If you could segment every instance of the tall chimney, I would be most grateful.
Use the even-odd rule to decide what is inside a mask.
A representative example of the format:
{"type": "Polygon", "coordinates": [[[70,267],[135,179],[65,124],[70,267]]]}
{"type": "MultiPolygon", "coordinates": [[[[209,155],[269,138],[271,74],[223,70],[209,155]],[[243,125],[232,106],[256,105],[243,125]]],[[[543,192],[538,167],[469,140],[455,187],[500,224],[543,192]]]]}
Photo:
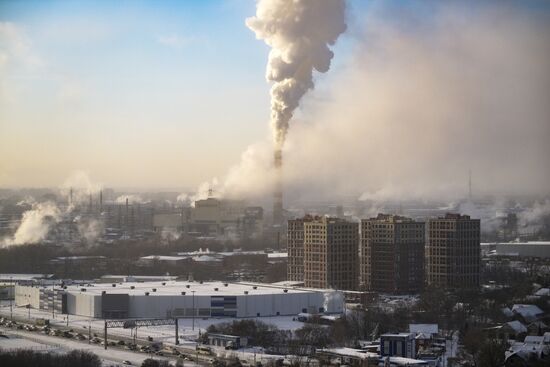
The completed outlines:
{"type": "Polygon", "coordinates": [[[281,225],[283,220],[283,203],[282,180],[282,150],[279,146],[275,149],[274,156],[275,182],[274,188],[273,207],[273,225],[281,225]]]}
{"type": "Polygon", "coordinates": [[[126,225],[125,230],[128,231],[129,227],[129,200],[127,196],[126,201],[126,225]]]}
{"type": "Polygon", "coordinates": [[[103,210],[102,203],[103,205],[103,199],[102,190],[100,190],[99,195],[99,204],[100,212],[104,211],[103,210]]]}

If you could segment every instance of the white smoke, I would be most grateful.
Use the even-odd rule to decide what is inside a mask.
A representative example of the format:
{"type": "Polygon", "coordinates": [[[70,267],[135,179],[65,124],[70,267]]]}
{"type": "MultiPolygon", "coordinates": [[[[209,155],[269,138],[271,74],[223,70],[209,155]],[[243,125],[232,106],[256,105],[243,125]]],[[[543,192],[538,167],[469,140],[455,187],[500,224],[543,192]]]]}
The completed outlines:
{"type": "Polygon", "coordinates": [[[69,210],[74,209],[74,206],[88,203],[91,195],[97,197],[102,188],[102,184],[98,183],[92,181],[88,172],[82,170],[78,170],[71,173],[67,179],[63,183],[60,188],[60,192],[67,202],[70,200],[71,192],[72,190],[72,202],[70,203],[73,208],[69,208],[69,210]]]}
{"type": "Polygon", "coordinates": [[[522,211],[518,216],[518,223],[523,232],[536,232],[541,229],[545,225],[544,221],[550,217],[550,198],[542,202],[535,202],[533,206],[522,211]]]}
{"type": "Polygon", "coordinates": [[[35,203],[31,204],[33,208],[23,213],[21,223],[12,237],[3,239],[1,243],[1,247],[31,243],[37,243],[45,239],[51,227],[61,221],[62,217],[62,213],[55,203],[51,202],[35,203]]]}
{"type": "MultiPolygon", "coordinates": [[[[33,197],[28,197],[16,204],[22,206],[30,204],[31,208],[23,213],[22,219],[13,236],[0,240],[0,247],[5,247],[15,245],[38,243],[45,240],[51,228],[73,213],[78,205],[87,203],[89,200],[89,196],[98,193],[101,189],[101,185],[91,181],[88,175],[85,171],[74,171],[59,188],[62,197],[68,202],[72,190],[72,202],[68,205],[58,205],[52,201],[38,202],[33,197]]],[[[78,215],[75,219],[78,223],[77,228],[82,237],[88,242],[94,241],[103,232],[102,223],[96,219],[86,219],[81,221],[78,215]]]]}
{"type": "Polygon", "coordinates": [[[128,194],[126,195],[122,195],[116,198],[115,202],[119,204],[125,204],[127,200],[129,204],[142,204],[147,202],[140,195],[132,194],[128,194]]]}
{"type": "MultiPolygon", "coordinates": [[[[334,71],[320,81],[315,91],[306,96],[301,104],[300,123],[293,124],[286,137],[285,148],[284,186],[287,202],[353,196],[376,201],[418,199],[460,200],[468,195],[468,171],[472,171],[473,195],[479,197],[485,194],[547,194],[550,174],[548,137],[550,133],[550,105],[547,100],[550,95],[550,47],[545,36],[550,29],[549,12],[536,13],[527,6],[507,2],[499,6],[485,1],[475,5],[475,11],[459,2],[430,2],[432,11],[419,15],[417,11],[423,5],[401,8],[393,1],[375,1],[353,21],[353,49],[334,71]],[[394,15],[396,7],[400,9],[398,19],[394,15]]],[[[263,168],[272,163],[269,144],[263,143],[247,161],[233,168],[231,189],[222,184],[226,197],[235,192],[270,194],[272,187],[263,168]]]]}
{"type": "Polygon", "coordinates": [[[341,33],[346,30],[345,15],[345,0],[320,1],[316,0],[260,0],[257,4],[257,16],[246,19],[246,25],[256,34],[256,38],[263,40],[271,47],[266,73],[267,80],[273,83],[271,90],[271,124],[276,147],[281,148],[284,142],[293,113],[298,106],[301,99],[308,90],[313,89],[313,70],[324,73],[329,70],[331,61],[334,55],[329,46],[334,44],[341,33]]]}
{"type": "Polygon", "coordinates": [[[93,244],[103,235],[105,227],[104,222],[95,218],[91,218],[78,216],[74,220],[77,225],[77,229],[81,238],[88,244],[93,244]]]}

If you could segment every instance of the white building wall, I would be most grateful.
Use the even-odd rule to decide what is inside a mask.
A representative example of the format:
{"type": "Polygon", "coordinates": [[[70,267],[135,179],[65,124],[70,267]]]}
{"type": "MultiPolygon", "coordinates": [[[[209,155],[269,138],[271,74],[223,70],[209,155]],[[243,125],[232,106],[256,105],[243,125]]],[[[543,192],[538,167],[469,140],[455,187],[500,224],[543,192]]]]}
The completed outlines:
{"type": "Polygon", "coordinates": [[[68,293],[67,298],[67,309],[69,314],[73,314],[81,316],[99,318],[102,316],[101,299],[101,295],[93,294],[88,294],[84,292],[78,293],[68,293]]]}
{"type": "MultiPolygon", "coordinates": [[[[318,291],[295,293],[284,293],[282,289],[274,289],[274,293],[268,294],[246,294],[237,295],[237,317],[275,316],[278,312],[280,316],[296,315],[305,309],[311,313],[319,312],[320,308],[329,313],[343,313],[344,298],[342,293],[337,291],[324,292],[318,291]]],[[[147,296],[143,294],[129,296],[128,318],[144,318],[191,317],[193,309],[193,296],[189,292],[185,295],[159,295],[152,293],[147,296]]],[[[67,307],[70,314],[99,318],[102,317],[101,295],[83,292],[70,292],[67,296],[67,307]]],[[[195,295],[194,300],[194,309],[196,317],[210,317],[211,301],[211,295],[195,295]],[[201,309],[207,314],[198,314],[201,309]]],[[[38,288],[36,288],[36,303],[38,308],[39,297],[38,288]]],[[[225,296],[222,292],[218,296],[225,296]]],[[[30,303],[25,300],[23,304],[30,303]]]]}
{"type": "Polygon", "coordinates": [[[23,306],[29,304],[33,308],[39,309],[40,303],[40,288],[36,287],[15,285],[15,306],[23,306]]]}

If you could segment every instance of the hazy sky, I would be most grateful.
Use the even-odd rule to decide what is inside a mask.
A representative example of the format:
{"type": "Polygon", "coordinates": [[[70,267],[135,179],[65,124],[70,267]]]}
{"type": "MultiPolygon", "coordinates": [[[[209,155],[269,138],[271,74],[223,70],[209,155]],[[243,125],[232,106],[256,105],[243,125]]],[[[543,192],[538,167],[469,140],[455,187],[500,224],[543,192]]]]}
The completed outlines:
{"type": "MultiPolygon", "coordinates": [[[[229,168],[241,162],[241,154],[252,144],[269,141],[269,86],[264,79],[268,49],[245,25],[245,19],[255,14],[255,0],[201,1],[4,1],[0,3],[0,187],[37,186],[59,186],[75,170],[86,170],[94,180],[107,186],[191,188],[216,176],[223,177],[229,168]]],[[[358,132],[369,136],[369,129],[360,126],[368,114],[358,113],[356,106],[371,105],[370,109],[384,110],[383,117],[394,111],[401,121],[415,111],[398,112],[400,102],[396,99],[409,77],[435,96],[446,97],[437,80],[427,82],[411,65],[400,65],[396,57],[404,55],[408,58],[416,53],[401,48],[399,42],[410,42],[416,49],[433,51],[418,58],[426,67],[450,65],[444,57],[434,58],[440,50],[424,46],[419,37],[435,22],[433,29],[443,33],[442,39],[429,40],[430,44],[448,46],[460,32],[461,17],[467,20],[476,12],[477,4],[502,4],[525,8],[528,13],[545,12],[543,32],[548,30],[548,1],[472,1],[468,11],[461,10],[453,20],[453,28],[445,27],[435,1],[380,1],[374,2],[358,0],[348,2],[348,31],[337,41],[332,69],[325,75],[317,75],[319,92],[311,93],[297,113],[297,120],[343,119],[333,128],[351,135],[340,142],[341,148],[365,145],[358,139],[358,132]],[[377,26],[372,41],[365,37],[369,24],[391,20],[392,35],[386,31],[387,25],[377,26]],[[345,102],[351,89],[354,97],[369,96],[347,109],[345,102]],[[357,121],[344,124],[350,112],[357,121]],[[386,93],[382,102],[373,105],[381,96],[376,90],[386,93]],[[385,38],[392,41],[388,46],[379,41],[385,38]],[[326,107],[324,98],[331,99],[331,107],[326,107]],[[376,49],[363,52],[370,43],[376,49]]],[[[492,76],[484,71],[496,69],[490,63],[504,61],[503,72],[516,65],[479,52],[476,33],[471,31],[461,38],[465,46],[453,54],[452,75],[460,75],[462,49],[471,52],[470,63],[482,55],[481,81],[485,86],[492,76]]],[[[298,128],[290,140],[290,154],[302,162],[317,159],[317,150],[327,156],[342,157],[342,151],[330,151],[332,138],[318,139],[299,150],[300,136],[309,136],[298,128]]],[[[523,32],[528,19],[518,21],[518,33],[528,36],[503,43],[505,51],[513,52],[517,43],[527,53],[537,48],[525,41],[538,34],[536,29],[523,32]]],[[[377,152],[379,147],[407,156],[410,152],[392,149],[396,137],[372,144],[371,150],[354,150],[345,155],[347,165],[359,154],[377,152]]],[[[450,89],[459,96],[451,101],[459,111],[461,95],[477,89],[475,80],[470,78],[468,88],[450,89]]],[[[426,158],[430,156],[430,142],[416,125],[410,125],[410,139],[417,133],[427,141],[421,150],[426,158]]],[[[491,24],[483,24],[481,30],[489,42],[500,41],[491,24]]],[[[547,127],[538,123],[529,136],[549,133],[547,127]]],[[[357,182],[358,173],[351,167],[339,173],[353,172],[344,182],[357,182]]],[[[499,163],[497,157],[480,166],[478,172],[499,163]]],[[[459,146],[452,152],[438,146],[439,154],[456,156],[459,146]]],[[[482,22],[500,17],[493,10],[491,16],[474,18],[482,22]]],[[[474,118],[466,135],[476,134],[477,123],[474,118]]],[[[367,166],[363,171],[373,172],[379,178],[386,168],[375,170],[367,166]]],[[[469,168],[467,161],[459,166],[461,179],[469,168]]],[[[543,104],[538,103],[538,117],[547,117],[543,104]]],[[[335,177],[334,171],[325,164],[326,176],[335,177]]],[[[309,180],[320,182],[314,175],[321,170],[308,173],[309,180]]],[[[529,99],[530,93],[524,93],[521,106],[529,99]]],[[[289,169],[302,166],[293,163],[289,156],[289,169]]],[[[546,145],[539,150],[544,155],[550,151],[546,145]]],[[[410,108],[418,105],[407,96],[410,108]]],[[[339,161],[330,160],[335,167],[342,167],[339,161]]],[[[353,190],[360,191],[363,184],[359,182],[353,190]]],[[[488,141],[480,139],[478,146],[485,146],[488,141]]],[[[514,11],[507,11],[506,16],[514,18],[514,11]]],[[[385,123],[384,117],[370,123],[385,123]]],[[[544,168],[541,177],[547,177],[548,168],[544,168]]],[[[366,189],[379,190],[384,184],[366,189]]],[[[395,180],[406,182],[405,178],[396,176],[395,180]]],[[[549,95],[537,93],[541,100],[549,95]]],[[[455,176],[444,179],[456,182],[455,176]]]]}
{"type": "Polygon", "coordinates": [[[254,1],[99,1],[1,1],[0,9],[0,186],[57,186],[74,170],[87,170],[94,179],[107,185],[141,187],[145,186],[190,187],[225,170],[228,165],[235,163],[246,146],[268,135],[269,93],[264,77],[268,49],[244,24],[245,18],[255,13],[254,1]]]}

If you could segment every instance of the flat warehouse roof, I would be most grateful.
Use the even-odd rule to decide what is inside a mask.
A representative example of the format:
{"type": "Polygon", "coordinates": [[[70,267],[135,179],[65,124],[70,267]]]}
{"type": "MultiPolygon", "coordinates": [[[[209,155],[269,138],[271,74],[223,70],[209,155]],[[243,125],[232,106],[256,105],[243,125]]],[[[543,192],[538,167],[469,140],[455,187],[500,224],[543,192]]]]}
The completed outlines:
{"type": "Polygon", "coordinates": [[[175,281],[135,282],[113,283],[96,283],[85,285],[71,285],[66,287],[68,292],[81,292],[81,289],[86,288],[86,293],[93,294],[100,294],[105,291],[109,294],[118,294],[143,295],[148,291],[150,296],[161,295],[165,296],[170,295],[181,295],[181,292],[186,292],[186,295],[193,295],[193,291],[196,296],[244,295],[245,290],[251,295],[285,294],[284,290],[287,290],[286,294],[298,294],[317,293],[334,292],[332,290],[297,288],[286,287],[269,284],[243,283],[204,282],[175,281]],[[116,284],[115,288],[111,284],[116,284]]]}

